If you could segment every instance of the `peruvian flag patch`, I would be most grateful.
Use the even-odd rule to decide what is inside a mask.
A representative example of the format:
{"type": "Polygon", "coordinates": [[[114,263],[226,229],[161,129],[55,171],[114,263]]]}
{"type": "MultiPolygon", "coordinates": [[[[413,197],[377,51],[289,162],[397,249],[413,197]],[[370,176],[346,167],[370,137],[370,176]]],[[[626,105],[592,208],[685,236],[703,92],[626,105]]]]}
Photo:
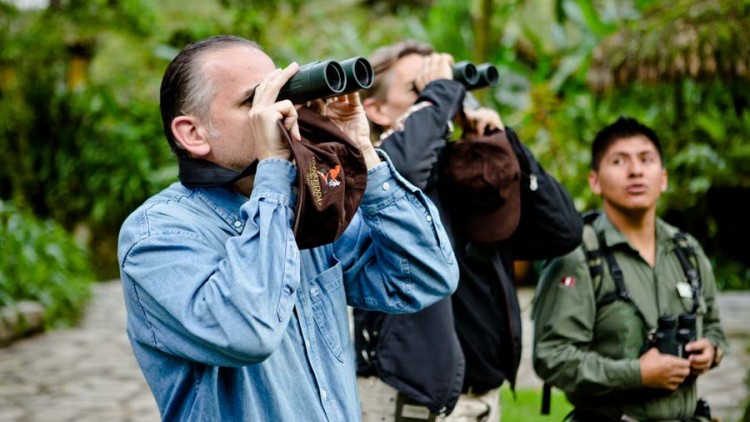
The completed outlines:
{"type": "Polygon", "coordinates": [[[561,285],[565,287],[572,287],[575,285],[575,281],[576,281],[575,277],[569,276],[565,276],[567,277],[563,277],[560,281],[561,285]]]}

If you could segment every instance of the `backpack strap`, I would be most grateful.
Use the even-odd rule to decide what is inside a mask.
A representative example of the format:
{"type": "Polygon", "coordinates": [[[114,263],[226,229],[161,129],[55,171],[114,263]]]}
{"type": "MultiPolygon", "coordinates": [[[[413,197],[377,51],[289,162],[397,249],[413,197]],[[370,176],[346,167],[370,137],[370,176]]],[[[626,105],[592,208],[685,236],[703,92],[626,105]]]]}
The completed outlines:
{"type": "Polygon", "coordinates": [[[632,299],[625,285],[623,274],[610,248],[607,247],[603,234],[598,234],[592,226],[593,222],[599,217],[600,213],[597,211],[588,211],[583,216],[584,223],[583,236],[583,242],[582,246],[584,251],[595,292],[597,310],[618,300],[622,300],[630,304],[634,309],[641,320],[648,326],[647,320],[638,307],[632,299]],[[603,273],[603,264],[605,261],[615,284],[615,290],[601,295],[599,293],[602,285],[603,273]]]}
{"type": "Polygon", "coordinates": [[[623,274],[610,248],[607,247],[602,234],[600,234],[599,239],[602,251],[602,255],[606,261],[611,276],[615,284],[615,291],[606,293],[597,303],[597,307],[600,308],[617,300],[621,300],[629,303],[643,323],[646,327],[650,327],[647,320],[629,293],[626,287],[623,274]]]}
{"type": "MultiPolygon", "coordinates": [[[[645,325],[649,326],[645,317],[631,297],[625,286],[624,277],[620,268],[610,248],[608,248],[602,234],[597,234],[592,225],[601,213],[597,211],[589,211],[583,214],[584,225],[583,230],[583,240],[582,245],[597,299],[596,305],[597,309],[619,300],[628,302],[645,325]],[[601,288],[603,276],[603,264],[605,260],[615,284],[615,290],[607,293],[600,297],[599,292],[601,288]]],[[[689,242],[685,233],[678,231],[672,236],[676,245],[675,252],[691,287],[694,299],[692,314],[697,311],[701,286],[701,279],[698,270],[698,262],[695,250],[689,242]]],[[[549,415],[551,404],[551,384],[543,383],[541,415],[549,415]]]]}
{"type": "Polygon", "coordinates": [[[552,385],[545,382],[543,385],[542,395],[541,414],[544,415],[549,415],[551,406],[551,393],[552,385]]]}
{"type": "Polygon", "coordinates": [[[600,240],[595,231],[592,225],[601,213],[595,210],[589,211],[582,215],[584,222],[582,238],[582,246],[589,270],[595,292],[598,294],[601,283],[603,273],[602,256],[599,248],[600,240]]]}
{"type": "MultiPolygon", "coordinates": [[[[584,222],[582,240],[583,238],[582,246],[597,297],[601,283],[603,272],[603,262],[601,253],[599,247],[599,239],[592,225],[600,214],[597,210],[585,212],[582,216],[584,222]]],[[[551,395],[552,385],[545,382],[542,387],[541,408],[540,414],[549,416],[551,407],[551,395]]],[[[600,306],[597,302],[597,308],[600,306]]]]}
{"type": "Polygon", "coordinates": [[[693,296],[693,302],[692,313],[696,313],[699,305],[699,299],[702,283],[699,271],[697,256],[693,247],[689,242],[687,236],[684,232],[679,231],[673,235],[673,239],[676,245],[675,252],[682,267],[684,273],[691,288],[693,296]]]}

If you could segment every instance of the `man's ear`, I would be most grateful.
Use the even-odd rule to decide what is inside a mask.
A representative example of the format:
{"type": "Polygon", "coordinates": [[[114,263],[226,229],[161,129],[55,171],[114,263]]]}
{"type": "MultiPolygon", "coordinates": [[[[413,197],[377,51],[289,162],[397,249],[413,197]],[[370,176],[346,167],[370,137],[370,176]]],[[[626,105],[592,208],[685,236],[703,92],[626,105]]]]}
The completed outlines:
{"type": "Polygon", "coordinates": [[[598,173],[596,171],[592,170],[589,173],[589,178],[588,178],[591,191],[596,195],[599,196],[601,195],[601,187],[599,183],[598,173]]]}
{"type": "Polygon", "coordinates": [[[183,115],[175,117],[172,121],[171,128],[173,135],[178,143],[193,156],[201,157],[210,154],[211,148],[205,135],[205,130],[196,117],[183,115]]]}
{"type": "Polygon", "coordinates": [[[382,104],[373,97],[369,97],[364,100],[362,104],[365,111],[368,119],[372,122],[384,128],[390,127],[393,123],[388,115],[383,112],[384,105],[382,104]]]}

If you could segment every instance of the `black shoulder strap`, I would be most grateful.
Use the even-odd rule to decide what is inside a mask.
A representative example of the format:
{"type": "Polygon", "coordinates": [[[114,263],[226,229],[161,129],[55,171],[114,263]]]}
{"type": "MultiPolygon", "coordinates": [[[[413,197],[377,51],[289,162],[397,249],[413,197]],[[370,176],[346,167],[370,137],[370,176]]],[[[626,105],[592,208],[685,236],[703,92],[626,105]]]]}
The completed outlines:
{"type": "Polygon", "coordinates": [[[551,407],[551,393],[552,385],[545,382],[543,385],[542,397],[541,412],[539,412],[543,415],[549,415],[551,407]]]}
{"type": "Polygon", "coordinates": [[[600,213],[597,211],[590,211],[583,214],[584,225],[583,238],[583,249],[586,256],[588,266],[595,292],[597,310],[618,300],[624,301],[630,304],[647,327],[649,326],[645,317],[630,296],[625,285],[623,274],[611,250],[607,245],[602,233],[597,233],[591,224],[599,217],[600,213]],[[606,262],[615,284],[615,290],[601,295],[599,293],[602,285],[603,271],[603,262],[606,262]]]}
{"type": "Polygon", "coordinates": [[[702,283],[700,275],[697,269],[698,268],[697,257],[694,248],[689,244],[686,234],[680,231],[672,237],[676,245],[675,252],[682,267],[693,294],[693,303],[692,314],[697,311],[699,304],[699,297],[702,283]],[[691,264],[692,260],[696,265],[691,264]]]}
{"type": "Polygon", "coordinates": [[[648,321],[631,296],[626,288],[623,274],[611,250],[606,244],[602,234],[599,235],[600,248],[603,250],[602,255],[606,261],[611,275],[615,284],[615,291],[607,293],[596,305],[600,307],[618,300],[624,301],[630,305],[646,327],[650,327],[648,321]]]}
{"type": "MultiPolygon", "coordinates": [[[[626,288],[622,272],[611,250],[606,244],[602,234],[597,234],[591,224],[600,215],[595,210],[583,214],[584,224],[583,240],[582,244],[597,299],[597,309],[619,300],[628,301],[647,328],[649,325],[645,317],[632,299],[626,288]],[[615,290],[607,293],[599,299],[599,294],[603,273],[602,261],[606,261],[608,267],[615,284],[615,290]]],[[[689,243],[686,235],[682,232],[678,232],[672,237],[676,245],[675,251],[692,290],[693,296],[693,314],[697,311],[701,286],[701,279],[698,270],[697,256],[694,249],[689,243]]],[[[551,384],[543,383],[541,414],[549,416],[551,404],[551,384]]]]}
{"type": "MultiPolygon", "coordinates": [[[[581,245],[583,250],[594,288],[596,297],[598,298],[603,272],[602,257],[599,245],[599,239],[592,225],[600,214],[597,210],[584,212],[582,216],[584,223],[582,241],[581,245]]],[[[551,395],[552,385],[545,382],[542,389],[541,406],[540,414],[549,416],[551,408],[551,395]]],[[[601,306],[597,301],[597,308],[601,306]]]]}
{"type": "Polygon", "coordinates": [[[598,296],[600,286],[603,272],[602,258],[599,243],[599,239],[592,225],[594,221],[599,215],[599,211],[588,211],[582,215],[584,223],[582,239],[582,246],[585,256],[596,295],[598,296]]]}

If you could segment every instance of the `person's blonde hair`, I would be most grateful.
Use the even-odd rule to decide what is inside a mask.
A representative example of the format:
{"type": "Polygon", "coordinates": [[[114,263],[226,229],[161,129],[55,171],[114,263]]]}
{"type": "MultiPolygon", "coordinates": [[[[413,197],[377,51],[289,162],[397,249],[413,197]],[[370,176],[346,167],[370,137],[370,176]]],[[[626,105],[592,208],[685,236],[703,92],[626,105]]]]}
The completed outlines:
{"type": "MultiPolygon", "coordinates": [[[[435,51],[433,47],[426,43],[415,40],[406,40],[386,46],[379,47],[372,53],[368,59],[374,70],[375,79],[371,88],[360,93],[363,99],[373,97],[379,101],[385,101],[392,76],[391,69],[399,59],[412,54],[417,54],[423,56],[427,56],[435,51]]],[[[384,130],[384,128],[370,121],[371,131],[375,140],[384,130]]]]}
{"type": "Polygon", "coordinates": [[[414,40],[406,40],[391,45],[380,47],[374,51],[368,59],[372,65],[375,75],[375,80],[372,87],[363,93],[363,98],[375,96],[379,98],[383,98],[387,89],[389,80],[390,70],[399,59],[408,55],[415,54],[426,56],[434,52],[434,48],[429,44],[414,40]]]}

